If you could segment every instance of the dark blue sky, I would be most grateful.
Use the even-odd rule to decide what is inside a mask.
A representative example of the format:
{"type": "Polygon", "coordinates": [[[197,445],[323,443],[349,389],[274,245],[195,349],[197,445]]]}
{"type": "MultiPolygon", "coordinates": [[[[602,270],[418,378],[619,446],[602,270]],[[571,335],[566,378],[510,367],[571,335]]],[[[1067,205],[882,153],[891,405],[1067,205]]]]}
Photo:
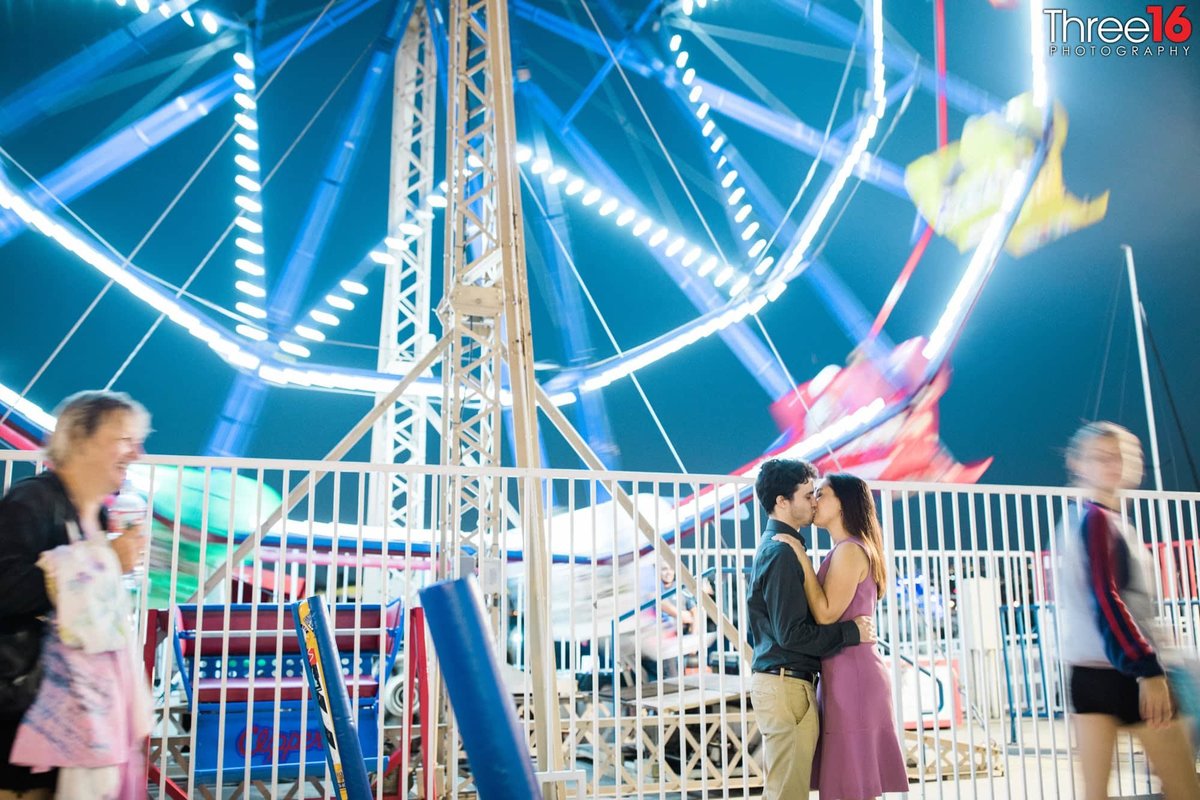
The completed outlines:
{"type": "MultiPolygon", "coordinates": [[[[986,481],[1009,483],[1061,482],[1061,447],[1080,419],[1098,412],[1145,435],[1145,420],[1120,243],[1136,248],[1142,296],[1193,451],[1200,450],[1200,372],[1196,368],[1200,177],[1200,36],[1194,33],[1188,57],[1054,58],[1049,63],[1051,89],[1071,117],[1063,164],[1067,187],[1078,195],[1112,192],[1107,220],[1019,260],[1003,256],[953,355],[954,379],[941,407],[943,439],[960,460],[997,457],[986,481]],[[1107,362],[1104,357],[1111,318],[1115,320],[1107,362]]],[[[643,385],[690,471],[725,472],[757,456],[776,435],[766,395],[715,337],[642,373],[643,385]]],[[[847,52],[768,0],[723,0],[695,19],[792,113],[820,130],[830,115],[847,52]],[[746,40],[743,32],[825,47],[830,59],[787,53],[746,40]]],[[[103,285],[99,275],[39,236],[27,233],[0,248],[0,382],[18,389],[26,383],[103,285]]],[[[200,453],[234,376],[197,340],[164,324],[117,385],[144,400],[155,416],[154,452],[200,453]]],[[[693,310],[643,249],[589,212],[570,212],[577,263],[622,347],[632,346],[689,318],[693,310]]],[[[233,113],[225,107],[70,206],[124,253],[135,245],[224,132],[233,113]]],[[[177,35],[120,73],[84,90],[57,114],[0,144],[34,174],[43,175],[99,140],[162,80],[136,71],[204,44],[204,35],[181,28],[177,35]]],[[[137,14],[108,0],[3,0],[0,4],[0,99],[137,14]]],[[[577,119],[583,133],[659,217],[701,242],[703,231],[620,78],[613,74],[577,119]],[[654,202],[659,185],[668,207],[654,202]]],[[[390,3],[384,2],[288,65],[260,102],[264,165],[271,168],[387,21],[390,3]]],[[[865,184],[856,190],[823,255],[873,315],[912,247],[913,205],[865,184]]],[[[951,71],[1002,99],[1025,91],[1029,82],[1027,13],[994,9],[986,0],[949,2],[947,59],[951,71]]],[[[147,309],[116,290],[106,297],[29,394],[47,408],[68,392],[105,383],[154,319],[147,309]]],[[[220,151],[138,257],[137,264],[174,283],[187,278],[230,218],[233,149],[220,151]]],[[[384,99],[310,290],[314,298],[380,238],[385,223],[389,102],[384,99]]],[[[361,63],[265,190],[268,270],[276,277],[360,79],[361,63]]],[[[311,458],[323,454],[370,406],[363,398],[272,388],[250,455],[311,458]]],[[[810,287],[800,280],[762,318],[795,378],[805,381],[826,363],[841,363],[852,346],[810,287]]],[[[968,258],[935,238],[888,326],[893,341],[928,333],[968,258]]],[[[562,108],[570,105],[601,60],[542,32],[521,28],[515,58],[562,108]]],[[[624,381],[605,391],[624,468],[673,470],[673,461],[632,386],[624,381]]],[[[786,206],[809,167],[809,158],[731,120],[717,119],[786,206]]],[[[633,77],[633,85],[675,159],[703,177],[707,168],[694,136],[660,86],[633,77]]],[[[933,98],[918,91],[880,155],[901,166],[936,146],[933,98]]],[[[884,0],[889,32],[933,62],[932,4],[918,0],[884,0]]],[[[1158,372],[1154,370],[1166,486],[1194,490],[1158,372]]],[[[530,244],[536,351],[541,361],[565,361],[553,311],[539,292],[542,265],[530,244]]],[[[233,250],[221,248],[193,286],[198,297],[232,306],[233,250]]],[[[323,4],[292,0],[268,3],[268,41],[323,4]]],[[[369,304],[341,325],[340,340],[373,346],[380,312],[369,304]]],[[[693,65],[708,80],[751,94],[719,58],[693,44],[693,65]]],[[[370,349],[332,345],[316,350],[320,359],[365,366],[375,359],[370,349]]],[[[1078,0],[1067,7],[1076,16],[1134,13],[1129,3],[1078,0]]],[[[581,1],[538,0],[538,5],[589,26],[581,1]]],[[[846,119],[866,72],[853,68],[835,126],[846,119]]],[[[706,214],[721,224],[712,186],[692,185],[706,214]]],[[[229,62],[224,52],[182,85],[190,88],[229,62]]],[[[857,21],[857,6],[838,0],[830,8],[857,21]]],[[[598,355],[611,352],[589,315],[598,355]]],[[[231,16],[247,12],[250,2],[220,4],[231,16]]],[[[960,131],[965,115],[951,111],[951,137],[960,131]]],[[[641,7],[625,0],[618,5],[629,20],[641,7]]],[[[552,443],[556,465],[575,465],[552,443]]],[[[377,305],[381,280],[369,281],[377,305]]],[[[732,240],[719,223],[722,246],[732,240]]]]}

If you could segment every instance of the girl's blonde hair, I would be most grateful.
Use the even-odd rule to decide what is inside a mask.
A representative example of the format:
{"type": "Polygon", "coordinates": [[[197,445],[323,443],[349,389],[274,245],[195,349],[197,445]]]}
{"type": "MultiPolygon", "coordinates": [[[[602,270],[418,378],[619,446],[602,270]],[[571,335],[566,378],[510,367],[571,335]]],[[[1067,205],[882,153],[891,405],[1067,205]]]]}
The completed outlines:
{"type": "Polygon", "coordinates": [[[1126,488],[1134,488],[1141,484],[1144,472],[1144,457],[1140,442],[1136,436],[1125,427],[1109,421],[1096,421],[1086,423],[1078,429],[1069,441],[1066,454],[1067,466],[1073,480],[1079,481],[1071,465],[1073,461],[1081,458],[1086,445],[1097,439],[1107,439],[1117,445],[1122,457],[1122,485],[1126,488]]]}

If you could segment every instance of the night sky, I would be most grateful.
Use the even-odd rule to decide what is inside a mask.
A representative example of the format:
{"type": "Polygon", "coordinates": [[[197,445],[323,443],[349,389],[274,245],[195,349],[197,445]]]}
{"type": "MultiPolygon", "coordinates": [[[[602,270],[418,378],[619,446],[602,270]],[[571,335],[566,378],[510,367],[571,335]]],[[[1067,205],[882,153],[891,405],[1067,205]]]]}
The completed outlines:
{"type": "MultiPolygon", "coordinates": [[[[1048,62],[1051,91],[1070,114],[1063,169],[1067,188],[1081,197],[1112,191],[1106,220],[1022,258],[1002,257],[952,356],[953,379],[941,406],[942,439],[960,461],[995,456],[988,483],[1059,484],[1063,479],[1061,447],[1082,418],[1110,418],[1145,436],[1146,424],[1121,243],[1134,246],[1143,301],[1188,442],[1200,457],[1200,379],[1195,352],[1200,336],[1200,51],[1200,34],[1192,34],[1187,57],[1055,57],[1048,62]]],[[[313,123],[264,191],[268,276],[277,278],[362,75],[361,53],[379,37],[392,8],[384,1],[288,64],[259,102],[264,168],[272,170],[308,123],[313,123]],[[314,121],[317,108],[348,73],[344,85],[314,121]]],[[[766,408],[771,400],[715,336],[640,373],[645,390],[690,472],[727,472],[758,456],[778,434],[766,408]]],[[[173,19],[175,34],[123,68],[61,100],[51,116],[0,142],[32,174],[42,177],[128,122],[226,68],[232,51],[223,49],[186,76],[175,71],[212,38],[173,19]]],[[[820,131],[828,122],[848,54],[844,47],[769,0],[723,0],[694,19],[780,106],[820,131]]],[[[0,248],[0,382],[20,391],[103,287],[103,277],[40,235],[25,233],[0,248]]],[[[568,205],[577,265],[622,347],[632,347],[692,317],[695,311],[639,243],[594,212],[568,205]]],[[[201,454],[235,374],[198,340],[164,323],[116,385],[142,400],[155,416],[154,453],[201,454]]],[[[232,123],[229,104],[69,205],[90,226],[124,254],[136,246],[232,123]]],[[[702,226],[620,77],[614,71],[576,119],[579,129],[654,214],[698,243],[705,240],[702,226]]],[[[0,0],[0,102],[49,69],[138,15],[110,0],[0,0]]],[[[912,247],[913,204],[870,185],[849,184],[853,193],[822,254],[871,315],[879,308],[912,247]]],[[[947,55],[950,72],[1004,100],[1029,86],[1027,11],[994,9],[986,0],[948,2],[947,55]]],[[[232,217],[233,145],[222,147],[137,256],[136,264],[174,285],[187,279],[232,217]]],[[[48,410],[65,394],[105,384],[155,319],[148,308],[114,288],[28,393],[48,410]]],[[[316,299],[381,237],[386,223],[390,92],[380,104],[307,296],[316,299]]],[[[366,398],[273,388],[246,456],[318,458],[370,407],[366,398]]],[[[843,362],[853,345],[803,278],[761,316],[794,378],[807,381],[825,364],[843,362]]],[[[691,120],[682,115],[661,86],[631,75],[632,84],[725,250],[734,243],[691,120]]],[[[513,13],[515,61],[562,108],[570,106],[603,59],[525,24],[513,13]]],[[[896,342],[929,332],[968,259],[935,237],[886,330],[896,342]]],[[[603,391],[624,469],[674,471],[674,462],[632,384],[624,380],[603,391]]],[[[810,166],[810,158],[732,120],[716,119],[786,207],[810,166]]],[[[370,299],[341,324],[336,343],[313,348],[317,361],[373,366],[382,272],[369,279],[370,299]]],[[[934,98],[918,90],[878,155],[901,167],[936,147],[934,98]]],[[[548,278],[538,244],[528,235],[536,353],[541,363],[567,362],[559,331],[562,310],[546,298],[548,278]]],[[[1151,364],[1166,488],[1195,490],[1178,428],[1168,407],[1162,372],[1151,364]]],[[[889,35],[933,62],[933,5],[919,0],[883,0],[889,35]]],[[[189,291],[220,307],[233,306],[234,248],[228,243],[217,250],[189,291]]],[[[269,0],[265,37],[269,42],[311,19],[323,2],[269,0]]],[[[754,94],[718,56],[688,36],[697,74],[749,97],[754,94]]],[[[1075,0],[1066,7],[1073,16],[1129,16],[1142,6],[1113,0],[1075,0]]],[[[860,57],[850,71],[833,126],[849,119],[867,76],[860,57]]],[[[582,0],[536,0],[535,5],[591,28],[582,0]]],[[[596,318],[585,312],[598,358],[612,353],[596,318]]],[[[232,17],[246,15],[255,3],[228,1],[211,6],[232,17]]],[[[559,442],[548,442],[553,466],[577,466],[559,442]]],[[[861,10],[850,0],[837,0],[828,7],[857,23],[861,10]]],[[[662,52],[671,29],[671,13],[647,41],[662,52]]],[[[441,224],[435,227],[434,283],[440,285],[441,224]]],[[[828,171],[822,167],[796,213],[797,220],[828,171]]],[[[640,3],[615,3],[627,23],[641,11],[640,3]]],[[[589,0],[609,36],[618,36],[597,0],[589,0]]],[[[950,109],[951,139],[960,132],[966,114],[950,109]]],[[[7,180],[26,185],[17,167],[3,160],[7,180]]],[[[570,165],[566,151],[547,133],[557,160],[570,165]]],[[[523,207],[531,225],[537,209],[526,194],[523,207]]]]}

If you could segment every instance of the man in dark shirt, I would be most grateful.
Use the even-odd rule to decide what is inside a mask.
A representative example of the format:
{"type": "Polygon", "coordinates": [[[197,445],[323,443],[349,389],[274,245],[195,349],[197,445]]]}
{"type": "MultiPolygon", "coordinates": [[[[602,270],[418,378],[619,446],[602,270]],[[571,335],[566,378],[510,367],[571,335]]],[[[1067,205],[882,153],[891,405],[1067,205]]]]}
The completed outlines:
{"type": "Polygon", "coordinates": [[[751,697],[759,729],[763,734],[767,800],[793,800],[809,796],[812,764],[819,731],[814,687],[821,658],[849,645],[874,641],[874,623],[868,616],[829,625],[816,625],[810,613],[803,587],[804,573],[790,546],[772,539],[777,533],[795,537],[804,543],[798,529],[811,525],[815,508],[814,483],[818,471],[809,463],[792,459],[772,459],[762,464],[755,485],[756,495],[769,517],[756,552],[748,601],[749,641],[753,649],[751,697]]]}

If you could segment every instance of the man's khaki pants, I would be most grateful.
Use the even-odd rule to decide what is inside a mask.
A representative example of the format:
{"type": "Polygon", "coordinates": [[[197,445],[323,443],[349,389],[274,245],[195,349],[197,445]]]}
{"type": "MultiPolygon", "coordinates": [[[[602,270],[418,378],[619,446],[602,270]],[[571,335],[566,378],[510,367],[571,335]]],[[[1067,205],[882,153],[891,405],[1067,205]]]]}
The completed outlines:
{"type": "Polygon", "coordinates": [[[766,775],[765,800],[803,800],[809,797],[813,759],[819,733],[818,713],[814,686],[808,681],[773,674],[753,673],[751,683],[751,697],[758,726],[763,738],[766,775]]]}

